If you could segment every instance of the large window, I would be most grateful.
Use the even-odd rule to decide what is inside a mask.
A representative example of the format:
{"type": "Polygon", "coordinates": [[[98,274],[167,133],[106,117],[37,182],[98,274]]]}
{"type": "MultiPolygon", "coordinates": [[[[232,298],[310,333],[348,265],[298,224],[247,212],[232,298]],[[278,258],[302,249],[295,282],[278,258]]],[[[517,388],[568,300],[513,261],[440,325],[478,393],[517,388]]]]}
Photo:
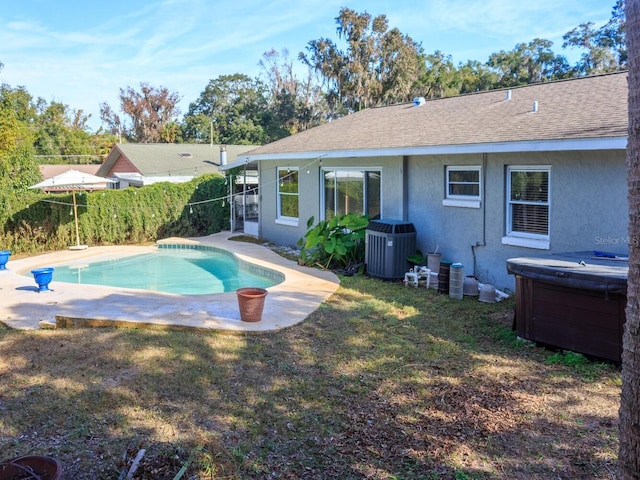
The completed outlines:
{"type": "Polygon", "coordinates": [[[446,169],[446,193],[443,205],[448,206],[472,207],[479,208],[480,204],[482,190],[482,167],[478,166],[448,166],[446,169]]]}
{"type": "Polygon", "coordinates": [[[298,179],[299,177],[297,168],[278,168],[277,172],[278,178],[277,201],[277,216],[278,220],[285,221],[297,222],[299,215],[299,200],[298,179]]]}
{"type": "Polygon", "coordinates": [[[340,216],[350,213],[368,214],[371,219],[380,218],[381,196],[381,172],[377,170],[343,169],[333,169],[327,168],[322,170],[322,180],[323,184],[322,195],[322,212],[325,219],[330,219],[336,216],[340,216]]]}
{"type": "MultiPolygon", "coordinates": [[[[550,228],[549,222],[550,214],[550,167],[508,167],[507,172],[507,237],[513,237],[544,242],[539,245],[531,244],[530,246],[542,248],[548,248],[550,228]]],[[[507,241],[503,243],[514,243],[507,241]]]]}

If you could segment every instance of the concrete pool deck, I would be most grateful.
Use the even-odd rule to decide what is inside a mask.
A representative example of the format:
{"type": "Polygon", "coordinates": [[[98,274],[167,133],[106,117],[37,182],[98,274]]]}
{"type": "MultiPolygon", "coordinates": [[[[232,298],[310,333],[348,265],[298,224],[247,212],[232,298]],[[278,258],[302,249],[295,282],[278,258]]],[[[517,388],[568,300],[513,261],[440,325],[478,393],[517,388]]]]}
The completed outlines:
{"type": "Polygon", "coordinates": [[[128,328],[144,328],[190,330],[212,330],[241,333],[275,331],[300,323],[333,294],[339,286],[339,280],[333,273],[300,266],[263,246],[229,239],[233,235],[228,231],[205,237],[163,239],[156,243],[190,243],[216,247],[232,252],[240,259],[281,272],[285,277],[284,282],[269,288],[261,322],[242,322],[235,292],[204,295],[182,295],[91,285],[56,282],[55,271],[48,291],[39,293],[30,269],[87,261],[97,261],[156,250],[157,246],[126,246],[90,247],[84,250],[67,250],[14,260],[10,256],[6,270],[0,271],[0,321],[11,328],[22,329],[113,326],[128,328]]]}

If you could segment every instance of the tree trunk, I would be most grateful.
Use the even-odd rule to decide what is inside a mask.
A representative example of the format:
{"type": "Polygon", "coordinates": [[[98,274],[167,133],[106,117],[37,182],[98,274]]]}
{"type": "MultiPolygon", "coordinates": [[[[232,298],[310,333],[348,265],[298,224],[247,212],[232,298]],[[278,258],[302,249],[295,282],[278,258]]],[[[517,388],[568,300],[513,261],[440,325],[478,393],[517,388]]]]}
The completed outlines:
{"type": "Polygon", "coordinates": [[[640,479],[640,256],[640,0],[627,0],[626,11],[627,42],[629,57],[629,94],[628,98],[629,118],[629,132],[627,150],[628,191],[629,213],[629,246],[630,250],[626,314],[626,321],[623,338],[622,371],[622,392],[621,396],[619,437],[620,441],[619,458],[619,479],[640,479]]]}

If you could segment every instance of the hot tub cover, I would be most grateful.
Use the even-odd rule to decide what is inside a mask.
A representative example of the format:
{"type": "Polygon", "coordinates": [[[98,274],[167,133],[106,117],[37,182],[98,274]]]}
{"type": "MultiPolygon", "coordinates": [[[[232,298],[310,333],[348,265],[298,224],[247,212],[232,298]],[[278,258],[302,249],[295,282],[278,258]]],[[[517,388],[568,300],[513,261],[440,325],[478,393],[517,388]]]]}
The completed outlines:
{"type": "Polygon", "coordinates": [[[521,257],[508,259],[506,263],[508,273],[553,284],[574,288],[615,293],[626,294],[628,270],[628,260],[616,255],[602,256],[601,252],[587,251],[551,254],[537,257],[521,257]]]}

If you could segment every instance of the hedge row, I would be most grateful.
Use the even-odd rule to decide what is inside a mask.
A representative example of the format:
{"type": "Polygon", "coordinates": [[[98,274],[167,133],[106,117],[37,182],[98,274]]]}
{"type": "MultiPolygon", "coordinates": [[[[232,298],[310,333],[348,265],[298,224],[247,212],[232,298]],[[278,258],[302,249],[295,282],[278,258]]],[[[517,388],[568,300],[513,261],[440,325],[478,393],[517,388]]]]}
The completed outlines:
{"type": "MultiPolygon", "coordinates": [[[[187,183],[177,184],[163,182],[139,188],[129,188],[124,190],[76,191],[80,243],[91,245],[118,245],[154,242],[158,239],[174,236],[200,236],[215,233],[229,228],[228,186],[221,175],[203,175],[187,183]]],[[[30,254],[67,248],[76,243],[75,225],[73,211],[73,197],[71,193],[51,194],[0,192],[0,227],[0,249],[11,250],[13,254],[30,254]]]]}

